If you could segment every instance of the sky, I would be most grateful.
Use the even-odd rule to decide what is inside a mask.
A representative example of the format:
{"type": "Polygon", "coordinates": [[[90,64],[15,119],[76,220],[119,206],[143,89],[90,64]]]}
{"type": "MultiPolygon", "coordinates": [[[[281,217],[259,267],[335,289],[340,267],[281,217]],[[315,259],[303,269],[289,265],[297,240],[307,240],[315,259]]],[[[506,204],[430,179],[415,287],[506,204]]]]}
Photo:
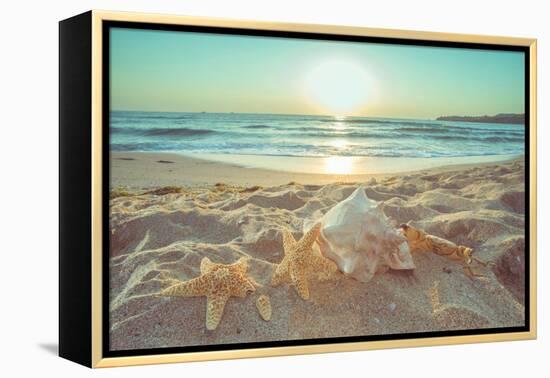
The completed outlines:
{"type": "Polygon", "coordinates": [[[112,28],[110,38],[111,110],[165,111],[184,112],[230,112],[333,115],[431,119],[443,115],[477,115],[524,112],[524,64],[523,53],[498,51],[298,39],[112,28]]]}

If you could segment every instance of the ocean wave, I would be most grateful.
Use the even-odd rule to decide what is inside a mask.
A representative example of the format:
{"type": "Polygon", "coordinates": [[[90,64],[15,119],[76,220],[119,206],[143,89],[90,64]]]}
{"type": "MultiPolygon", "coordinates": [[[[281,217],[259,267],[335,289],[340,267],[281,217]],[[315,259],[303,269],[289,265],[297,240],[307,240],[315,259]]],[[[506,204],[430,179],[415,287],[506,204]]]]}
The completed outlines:
{"type": "Polygon", "coordinates": [[[428,120],[424,121],[392,119],[351,118],[339,121],[331,117],[239,114],[201,114],[123,113],[111,114],[110,133],[111,150],[116,151],[159,151],[205,153],[250,154],[286,156],[387,156],[420,157],[488,155],[514,153],[524,152],[525,128],[509,125],[497,125],[465,124],[428,120]]]}
{"type": "Polygon", "coordinates": [[[445,125],[437,127],[401,127],[394,130],[398,131],[430,134],[437,133],[470,132],[495,133],[502,133],[502,132],[519,135],[523,135],[524,132],[520,130],[508,130],[484,128],[465,126],[460,126],[445,125]]]}
{"type": "Polygon", "coordinates": [[[504,142],[523,142],[524,140],[523,138],[519,137],[494,136],[481,137],[463,136],[451,135],[453,136],[441,135],[435,135],[430,137],[439,140],[462,141],[473,141],[489,143],[504,142]]]}
{"type": "Polygon", "coordinates": [[[440,140],[459,141],[486,142],[523,142],[524,138],[523,134],[506,133],[510,135],[505,135],[501,132],[471,133],[466,133],[457,134],[457,131],[443,131],[440,133],[432,132],[429,136],[423,135],[425,133],[416,133],[413,131],[406,132],[402,129],[389,130],[385,132],[364,130],[365,131],[330,131],[326,129],[316,128],[297,128],[292,131],[308,131],[306,132],[294,133],[288,134],[288,136],[297,137],[319,138],[326,139],[334,138],[337,139],[394,139],[398,138],[407,139],[416,139],[423,138],[440,140]]]}
{"type": "Polygon", "coordinates": [[[110,151],[120,151],[124,152],[135,151],[160,151],[158,152],[167,151],[177,151],[169,146],[162,146],[157,143],[149,142],[143,143],[110,143],[110,151]]]}
{"type": "Polygon", "coordinates": [[[266,145],[242,146],[227,146],[222,149],[218,149],[212,146],[204,146],[192,148],[192,146],[184,145],[180,145],[164,146],[156,144],[146,143],[138,143],[136,144],[111,144],[111,151],[128,152],[132,151],[137,152],[165,152],[203,154],[227,154],[269,156],[298,157],[329,157],[333,156],[350,157],[398,157],[421,158],[446,157],[481,156],[511,154],[522,154],[523,150],[495,151],[481,151],[474,153],[457,149],[453,149],[433,151],[426,151],[419,149],[409,148],[405,149],[385,148],[362,148],[350,150],[343,150],[326,146],[322,147],[318,146],[308,148],[300,145],[293,148],[276,148],[281,146],[266,145]]]}
{"type": "MultiPolygon", "coordinates": [[[[379,140],[396,139],[414,139],[460,141],[483,142],[487,143],[502,142],[521,142],[525,139],[522,134],[485,130],[484,132],[471,133],[466,131],[460,133],[456,130],[441,130],[421,131],[416,128],[400,128],[386,131],[365,129],[361,130],[355,129],[348,131],[314,127],[297,127],[292,129],[288,128],[277,133],[277,137],[300,138],[341,139],[375,139],[379,140]]],[[[249,135],[245,133],[211,130],[213,129],[197,129],[185,127],[161,128],[110,127],[112,134],[147,137],[175,137],[214,136],[224,134],[230,134],[237,138],[249,135]]],[[[265,125],[249,125],[245,128],[264,130],[272,127],[265,125]]],[[[266,138],[272,134],[265,134],[266,138]]]]}
{"type": "Polygon", "coordinates": [[[267,125],[248,125],[242,127],[249,129],[272,129],[291,134],[302,132],[309,133],[310,136],[314,136],[313,132],[317,132],[321,135],[331,136],[333,135],[337,136],[346,133],[351,137],[383,136],[385,134],[390,134],[391,137],[412,134],[454,134],[459,133],[462,135],[465,133],[479,133],[491,135],[504,133],[523,137],[525,131],[517,130],[489,129],[470,127],[443,126],[433,127],[396,127],[389,129],[352,127],[348,127],[344,129],[339,129],[328,127],[304,126],[278,125],[269,126],[267,125]]]}
{"type": "Polygon", "coordinates": [[[357,133],[363,133],[366,135],[369,133],[394,133],[394,135],[401,134],[455,134],[459,133],[463,135],[464,133],[473,134],[477,133],[486,134],[507,134],[524,137],[525,132],[524,130],[481,128],[477,127],[455,126],[450,125],[432,126],[407,126],[401,127],[401,124],[396,124],[390,128],[382,126],[377,128],[374,122],[372,127],[350,126],[339,128],[329,126],[325,127],[311,126],[275,125],[267,127],[272,129],[290,133],[301,132],[305,132],[336,133],[340,132],[357,133]]]}
{"type": "Polygon", "coordinates": [[[143,134],[149,136],[191,136],[211,134],[216,133],[216,131],[210,130],[199,129],[185,128],[155,128],[153,129],[149,129],[143,134]]]}
{"type": "Polygon", "coordinates": [[[129,134],[143,136],[148,136],[152,137],[157,136],[195,136],[211,134],[218,133],[217,131],[211,130],[200,129],[186,128],[147,128],[149,129],[141,128],[135,128],[129,127],[125,128],[115,127],[111,127],[110,130],[114,133],[125,134],[129,134]]]}
{"type": "Polygon", "coordinates": [[[323,122],[351,124],[388,124],[393,125],[416,126],[433,126],[438,125],[443,126],[443,123],[431,122],[420,122],[416,121],[396,120],[390,120],[368,119],[344,119],[340,120],[336,119],[313,119],[311,120],[323,122]]]}
{"type": "Polygon", "coordinates": [[[111,119],[118,119],[139,120],[139,119],[146,120],[178,120],[191,119],[195,117],[190,114],[146,114],[138,112],[111,112],[111,119]]]}
{"type": "Polygon", "coordinates": [[[248,125],[242,126],[242,128],[251,129],[266,129],[271,128],[271,126],[260,124],[254,124],[252,125],[248,125]]]}

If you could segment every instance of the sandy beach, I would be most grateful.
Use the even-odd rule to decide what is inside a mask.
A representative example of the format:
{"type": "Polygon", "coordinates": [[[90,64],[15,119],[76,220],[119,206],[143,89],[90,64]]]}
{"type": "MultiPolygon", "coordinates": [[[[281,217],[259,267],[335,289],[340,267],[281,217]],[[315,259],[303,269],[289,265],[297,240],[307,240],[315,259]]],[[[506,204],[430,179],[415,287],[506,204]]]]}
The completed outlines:
{"type": "Polygon", "coordinates": [[[441,172],[474,166],[482,167],[519,159],[518,155],[440,158],[397,158],[351,157],[313,158],[270,156],[196,154],[192,156],[174,153],[131,152],[111,152],[111,188],[123,187],[137,189],[167,186],[196,186],[220,183],[242,186],[271,186],[297,182],[304,184],[320,185],[337,182],[354,183],[364,182],[372,178],[378,179],[397,175],[404,176],[410,171],[441,172]]]}
{"type": "Polygon", "coordinates": [[[163,153],[116,152],[111,154],[110,348],[116,350],[285,340],[519,326],[524,325],[525,249],[524,223],[525,173],[522,158],[500,162],[468,163],[404,172],[361,174],[327,174],[275,171],[163,153]],[[364,186],[367,197],[383,203],[383,211],[396,226],[406,222],[429,233],[472,248],[478,259],[491,262],[487,267],[475,266],[485,277],[472,278],[465,275],[460,264],[432,253],[413,253],[416,269],[409,271],[386,271],[365,284],[339,273],[320,280],[312,277],[310,281],[310,301],[303,301],[289,285],[272,287],[270,282],[275,266],[283,259],[282,230],[290,230],[296,239],[301,238],[304,220],[318,217],[346,198],[359,186],[364,186]],[[186,281],[200,275],[200,263],[205,256],[215,263],[231,264],[241,257],[250,257],[247,274],[255,282],[256,291],[244,298],[230,297],[218,328],[212,332],[205,329],[206,297],[182,298],[154,296],[165,287],[164,276],[186,281]],[[260,295],[269,296],[273,315],[270,321],[262,320],[256,308],[256,301],[260,295]]]}

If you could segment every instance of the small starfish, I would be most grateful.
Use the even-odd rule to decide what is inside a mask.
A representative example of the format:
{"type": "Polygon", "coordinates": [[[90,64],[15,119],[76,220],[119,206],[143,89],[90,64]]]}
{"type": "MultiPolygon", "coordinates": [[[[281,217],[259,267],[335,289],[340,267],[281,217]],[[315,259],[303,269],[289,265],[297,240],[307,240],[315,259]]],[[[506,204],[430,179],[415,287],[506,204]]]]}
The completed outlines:
{"type": "Polygon", "coordinates": [[[200,269],[201,275],[193,279],[187,281],[173,280],[173,284],[156,295],[161,296],[177,296],[182,297],[207,296],[206,327],[209,331],[216,329],[222,317],[225,305],[228,299],[232,296],[244,298],[250,292],[254,292],[255,288],[250,279],[246,276],[247,264],[248,259],[243,257],[235,263],[227,265],[223,264],[213,263],[208,257],[204,257],[201,262],[200,269]]]}
{"type": "Polygon", "coordinates": [[[276,269],[272,277],[271,284],[276,286],[283,282],[287,282],[293,285],[296,291],[301,298],[305,300],[309,300],[309,290],[307,280],[307,273],[312,271],[317,273],[322,271],[329,272],[334,272],[336,269],[335,264],[321,255],[314,254],[312,248],[320,233],[321,223],[317,224],[297,242],[288,230],[283,230],[283,246],[285,255],[283,259],[276,269]]]}

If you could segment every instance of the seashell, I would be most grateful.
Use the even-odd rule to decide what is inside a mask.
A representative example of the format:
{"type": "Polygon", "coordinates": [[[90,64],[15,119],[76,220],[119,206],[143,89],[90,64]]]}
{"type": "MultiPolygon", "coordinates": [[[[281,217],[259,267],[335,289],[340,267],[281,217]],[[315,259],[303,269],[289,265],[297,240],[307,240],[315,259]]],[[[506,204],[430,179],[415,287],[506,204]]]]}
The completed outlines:
{"type": "Polygon", "coordinates": [[[342,272],[353,277],[362,282],[368,282],[376,272],[390,268],[395,269],[414,269],[415,267],[406,239],[396,228],[392,227],[388,219],[382,211],[379,202],[370,199],[366,196],[364,187],[359,187],[346,199],[337,204],[319,219],[304,222],[304,233],[318,222],[322,223],[320,236],[317,240],[321,253],[326,257],[334,261],[342,272]]]}
{"type": "Polygon", "coordinates": [[[261,317],[266,321],[270,321],[272,314],[272,310],[269,298],[265,295],[260,295],[256,301],[256,305],[261,317]]]}

